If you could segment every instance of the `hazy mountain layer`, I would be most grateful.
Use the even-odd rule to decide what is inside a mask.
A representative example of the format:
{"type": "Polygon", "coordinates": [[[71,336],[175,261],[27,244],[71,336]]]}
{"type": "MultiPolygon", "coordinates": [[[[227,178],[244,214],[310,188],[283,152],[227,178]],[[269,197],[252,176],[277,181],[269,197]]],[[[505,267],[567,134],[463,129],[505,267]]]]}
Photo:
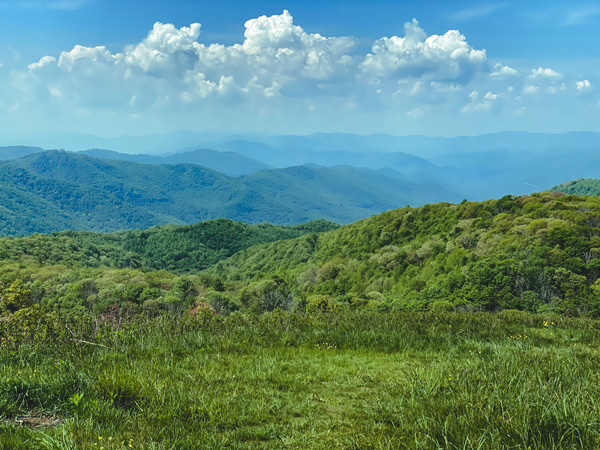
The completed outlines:
{"type": "Polygon", "coordinates": [[[201,149],[179,153],[171,155],[159,156],[143,154],[128,154],[116,152],[108,150],[95,149],[92,149],[80,152],[90,157],[121,160],[150,164],[184,164],[189,163],[207,167],[230,176],[237,176],[251,173],[271,167],[269,165],[234,152],[223,152],[206,149],[201,149]]]}
{"type": "Polygon", "coordinates": [[[362,135],[339,133],[319,133],[303,136],[267,136],[248,133],[244,134],[235,134],[219,132],[195,132],[181,130],[171,133],[150,135],[141,137],[125,136],[114,138],[103,138],[91,135],[51,134],[29,137],[27,144],[41,146],[48,148],[62,148],[70,150],[79,150],[91,148],[104,148],[127,153],[148,153],[153,154],[168,153],[188,149],[207,148],[217,150],[226,150],[225,146],[234,141],[245,141],[258,143],[289,153],[300,150],[322,151],[377,152],[403,152],[424,158],[451,153],[463,153],[498,150],[510,150],[543,151],[559,146],[568,146],[574,148],[600,148],[600,133],[584,132],[574,132],[562,134],[515,132],[511,131],[474,136],[446,137],[411,136],[395,136],[386,134],[362,135]]]}
{"type": "Polygon", "coordinates": [[[39,147],[23,146],[9,146],[7,147],[0,147],[0,161],[4,161],[21,158],[31,154],[38,153],[45,151],[44,149],[39,147]]]}
{"type": "Polygon", "coordinates": [[[143,228],[168,223],[184,224],[221,217],[252,223],[270,222],[284,224],[296,224],[322,218],[340,223],[347,223],[379,212],[408,204],[417,205],[441,200],[458,201],[460,197],[439,187],[393,179],[373,171],[346,166],[337,168],[309,167],[263,170],[250,175],[234,178],[207,168],[191,164],[169,165],[153,165],[122,161],[92,158],[84,155],[57,151],[50,151],[0,164],[0,183],[5,188],[0,193],[0,221],[5,224],[1,234],[10,235],[43,232],[68,228],[107,231],[131,228],[143,228]]]}

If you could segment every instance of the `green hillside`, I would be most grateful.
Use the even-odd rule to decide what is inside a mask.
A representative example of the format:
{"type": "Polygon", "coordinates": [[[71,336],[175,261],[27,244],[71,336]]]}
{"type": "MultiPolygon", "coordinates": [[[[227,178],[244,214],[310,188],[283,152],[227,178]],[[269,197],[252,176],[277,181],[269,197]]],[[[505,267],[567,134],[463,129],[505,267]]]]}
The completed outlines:
{"type": "Polygon", "coordinates": [[[591,195],[600,196],[600,180],[592,178],[581,178],[579,179],[560,184],[548,190],[551,191],[557,191],[562,192],[567,194],[582,195],[591,195]]]}
{"type": "Polygon", "coordinates": [[[156,270],[163,269],[179,272],[186,272],[202,270],[250,246],[278,240],[295,238],[308,233],[312,234],[335,229],[337,225],[323,220],[319,220],[296,226],[279,226],[266,223],[257,225],[251,225],[226,219],[217,219],[184,226],[166,225],[141,231],[137,230],[124,231],[107,234],[82,231],[65,231],[17,238],[11,237],[0,238],[0,260],[18,262],[23,265],[35,264],[86,267],[142,268],[146,270],[156,270]]]}
{"type": "Polygon", "coordinates": [[[318,167],[299,167],[266,170],[236,178],[194,164],[152,165],[125,161],[100,159],[61,151],[49,151],[0,164],[0,223],[5,224],[0,230],[2,235],[16,235],[63,230],[67,228],[105,232],[136,228],[141,229],[168,223],[183,224],[221,217],[252,223],[268,222],[291,225],[324,218],[339,223],[347,223],[386,210],[410,204],[417,205],[439,200],[458,201],[458,196],[437,186],[407,182],[386,177],[374,171],[349,167],[332,168],[318,167]]]}
{"type": "Polygon", "coordinates": [[[293,240],[249,248],[214,266],[208,272],[231,280],[242,279],[255,284],[276,274],[304,304],[318,302],[324,307],[342,306],[355,307],[368,305],[379,309],[424,309],[433,307],[472,310],[520,309],[534,311],[553,311],[571,314],[599,314],[600,307],[600,198],[568,196],[554,192],[479,202],[464,202],[459,205],[443,203],[390,211],[317,236],[308,235],[293,240]]]}

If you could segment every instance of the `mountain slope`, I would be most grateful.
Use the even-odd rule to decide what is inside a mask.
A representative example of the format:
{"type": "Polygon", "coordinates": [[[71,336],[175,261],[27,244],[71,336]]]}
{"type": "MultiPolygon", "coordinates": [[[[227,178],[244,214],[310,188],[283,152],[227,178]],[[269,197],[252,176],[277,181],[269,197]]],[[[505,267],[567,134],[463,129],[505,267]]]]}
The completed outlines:
{"type": "Polygon", "coordinates": [[[409,204],[416,205],[441,200],[457,201],[459,197],[441,188],[396,180],[366,169],[310,167],[263,170],[253,174],[234,178],[207,168],[191,164],[171,165],[151,165],[124,161],[101,159],[60,151],[51,151],[0,164],[0,181],[11,187],[12,210],[0,214],[0,221],[14,223],[4,234],[19,234],[68,228],[108,231],[130,228],[144,228],[171,222],[180,224],[221,217],[252,223],[268,222],[294,224],[322,218],[342,224],[385,210],[409,204]],[[40,201],[48,203],[46,210],[52,212],[46,221],[39,218],[35,225],[24,223],[19,228],[10,215],[33,217],[39,216],[40,201]],[[28,199],[28,203],[21,203],[20,197],[28,199]]]}
{"type": "Polygon", "coordinates": [[[267,274],[277,274],[299,298],[308,299],[315,295],[327,296],[331,300],[353,304],[372,301],[376,307],[384,309],[423,309],[438,301],[447,301],[454,308],[491,310],[513,308],[535,311],[557,311],[572,314],[600,314],[600,198],[568,196],[555,192],[480,202],[467,202],[457,205],[443,203],[389,211],[317,236],[308,235],[288,241],[249,248],[214,266],[209,273],[231,279],[255,280],[267,274]]]}

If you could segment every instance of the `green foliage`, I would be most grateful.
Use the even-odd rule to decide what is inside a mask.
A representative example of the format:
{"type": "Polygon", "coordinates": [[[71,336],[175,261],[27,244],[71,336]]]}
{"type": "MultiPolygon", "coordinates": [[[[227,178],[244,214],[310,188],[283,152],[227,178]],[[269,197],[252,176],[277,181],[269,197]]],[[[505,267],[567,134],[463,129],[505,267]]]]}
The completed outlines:
{"type": "Polygon", "coordinates": [[[0,310],[7,310],[12,313],[16,312],[24,308],[31,306],[29,299],[29,290],[25,289],[21,280],[17,278],[10,286],[1,293],[0,298],[0,310]]]}
{"type": "Polygon", "coordinates": [[[464,202],[459,205],[443,203],[390,211],[340,228],[323,221],[297,226],[249,225],[221,219],[184,227],[169,226],[107,234],[68,231],[46,235],[0,239],[0,275],[2,307],[8,314],[35,304],[45,311],[58,311],[63,315],[104,314],[116,307],[149,317],[168,315],[180,316],[199,300],[221,316],[239,310],[259,314],[276,310],[327,312],[348,309],[434,311],[498,311],[508,309],[579,316],[600,316],[600,298],[597,280],[600,276],[600,224],[593,219],[600,214],[600,199],[544,193],[519,197],[510,196],[484,202],[464,202]]]}
{"type": "Polygon", "coordinates": [[[600,195],[600,180],[596,179],[589,178],[587,179],[582,178],[557,185],[548,190],[562,192],[566,194],[585,195],[593,195],[597,196],[600,195]]]}
{"type": "Polygon", "coordinates": [[[184,226],[167,225],[140,231],[134,230],[108,234],[85,232],[63,231],[48,235],[36,234],[28,237],[16,238],[0,238],[0,258],[21,263],[60,264],[95,267],[102,265],[120,268],[141,268],[158,270],[163,269],[178,272],[185,272],[204,269],[248,247],[267,242],[295,238],[299,236],[327,231],[337,228],[337,225],[323,220],[319,220],[296,226],[282,226],[267,224],[251,225],[226,219],[217,219],[184,226]]]}
{"type": "Polygon", "coordinates": [[[420,310],[430,308],[437,302],[450,302],[455,309],[549,311],[573,315],[600,315],[600,297],[591,287],[600,275],[600,211],[600,198],[568,196],[555,193],[542,193],[522,197],[507,196],[501,199],[482,202],[464,202],[459,205],[442,203],[390,211],[323,234],[248,248],[213,266],[207,272],[231,280],[253,280],[257,277],[268,278],[274,274],[285,280],[293,296],[304,299],[312,295],[360,297],[370,292],[379,292],[377,308],[420,310]]]}
{"type": "Polygon", "coordinates": [[[439,300],[434,302],[429,305],[429,310],[435,313],[444,313],[451,312],[455,310],[455,306],[452,302],[443,300],[439,300]]]}

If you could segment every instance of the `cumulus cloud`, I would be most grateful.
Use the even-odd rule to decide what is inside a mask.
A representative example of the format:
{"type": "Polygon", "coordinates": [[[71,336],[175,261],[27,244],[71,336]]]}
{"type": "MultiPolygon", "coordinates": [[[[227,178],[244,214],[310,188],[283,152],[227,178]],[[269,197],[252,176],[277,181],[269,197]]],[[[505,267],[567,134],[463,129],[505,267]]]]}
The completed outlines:
{"type": "Polygon", "coordinates": [[[56,58],[51,56],[43,56],[38,62],[32,63],[28,65],[28,68],[33,71],[34,70],[40,69],[46,65],[51,64],[56,62],[56,58]]]}
{"type": "Polygon", "coordinates": [[[563,75],[555,71],[550,68],[546,68],[538,67],[537,69],[533,69],[530,74],[529,78],[533,80],[545,79],[554,80],[561,80],[563,77],[563,75]]]}
{"type": "Polygon", "coordinates": [[[586,80],[576,81],[575,85],[577,90],[580,94],[589,94],[593,92],[594,88],[587,78],[586,80]]]}
{"type": "Polygon", "coordinates": [[[497,62],[493,67],[493,71],[489,74],[490,78],[495,79],[503,80],[508,78],[517,76],[520,73],[515,69],[497,62]]]}
{"type": "Polygon", "coordinates": [[[405,24],[405,37],[394,36],[381,38],[373,44],[371,53],[367,54],[365,59],[360,66],[362,72],[375,78],[401,78],[405,77],[426,78],[441,81],[457,81],[466,82],[478,74],[487,70],[488,64],[485,50],[477,50],[468,44],[465,37],[456,30],[447,31],[444,35],[435,35],[427,36],[426,32],[420,27],[417,20],[405,24]]]}
{"type": "MultiPolygon", "coordinates": [[[[105,46],[89,47],[78,45],[69,51],[62,52],[57,61],[53,56],[46,56],[28,67],[33,72],[54,64],[56,68],[73,75],[69,79],[75,81],[73,87],[89,88],[91,83],[103,83],[97,75],[111,71],[110,79],[119,78],[123,80],[141,79],[141,84],[149,88],[152,83],[149,79],[162,79],[169,82],[169,88],[178,91],[170,93],[186,101],[239,92],[258,92],[267,97],[277,96],[285,88],[298,92],[292,85],[299,82],[305,89],[312,79],[314,90],[317,83],[330,82],[352,74],[349,68],[353,60],[349,54],[357,44],[351,37],[325,37],[318,34],[306,33],[300,26],[294,25],[292,16],[287,10],[280,15],[259,17],[246,22],[243,43],[230,46],[218,44],[204,45],[197,42],[201,29],[200,23],[193,23],[188,27],[177,28],[171,24],[156,23],[145,39],[137,44],[127,46],[122,53],[111,53],[105,46]]],[[[154,83],[156,94],[166,86],[154,83]]]]}
{"type": "Polygon", "coordinates": [[[415,19],[405,24],[403,36],[382,37],[374,41],[368,53],[360,53],[357,40],[347,36],[330,37],[308,32],[296,24],[288,10],[278,15],[258,17],[245,22],[243,39],[232,45],[199,43],[202,25],[196,22],[179,28],[172,24],[157,22],[144,38],[115,52],[102,45],[91,47],[78,45],[57,55],[47,55],[19,70],[10,71],[11,81],[5,85],[3,96],[4,111],[19,104],[18,110],[25,111],[28,105],[47,105],[51,109],[80,116],[92,117],[102,110],[105,117],[143,122],[151,113],[158,117],[166,111],[191,117],[244,110],[257,117],[268,117],[290,110],[296,115],[340,108],[345,114],[351,111],[392,111],[414,123],[439,111],[494,114],[511,107],[513,114],[531,104],[540,105],[543,99],[566,93],[583,101],[595,95],[593,84],[581,75],[576,79],[548,67],[516,69],[501,62],[489,62],[485,49],[475,48],[459,30],[451,30],[439,35],[429,35],[415,19]]]}
{"type": "Polygon", "coordinates": [[[479,91],[472,91],[469,95],[471,102],[462,108],[461,107],[461,112],[485,111],[491,108],[498,98],[498,94],[495,94],[491,92],[486,93],[480,101],[479,98],[479,91]]]}
{"type": "Polygon", "coordinates": [[[114,56],[114,62],[122,62],[130,68],[137,68],[144,72],[160,76],[168,75],[174,72],[179,73],[193,68],[197,60],[197,52],[201,47],[197,40],[200,34],[201,24],[193,23],[188,27],[177,28],[172,24],[164,24],[156,22],[146,38],[136,45],[126,47],[124,54],[114,56]]]}

